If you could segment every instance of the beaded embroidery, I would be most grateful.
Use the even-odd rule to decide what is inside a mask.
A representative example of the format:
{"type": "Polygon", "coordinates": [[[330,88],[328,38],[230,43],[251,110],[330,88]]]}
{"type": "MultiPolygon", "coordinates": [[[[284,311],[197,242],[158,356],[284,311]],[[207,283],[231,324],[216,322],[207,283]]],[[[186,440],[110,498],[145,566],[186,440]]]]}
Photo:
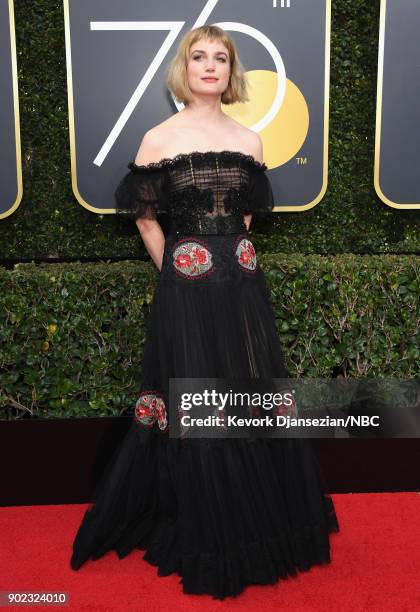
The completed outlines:
{"type": "Polygon", "coordinates": [[[155,391],[148,390],[141,393],[136,403],[135,412],[135,420],[141,425],[147,428],[153,427],[154,423],[157,422],[159,427],[162,431],[166,431],[168,423],[165,403],[160,393],[155,391]]]}
{"type": "Polygon", "coordinates": [[[213,269],[212,254],[205,244],[201,241],[194,239],[175,243],[173,250],[173,263],[175,270],[183,276],[190,278],[197,278],[209,274],[213,269]]]}
{"type": "Polygon", "coordinates": [[[235,253],[237,257],[239,265],[246,270],[251,272],[255,272],[257,267],[257,260],[255,250],[251,241],[246,238],[242,238],[239,242],[236,248],[235,253]]]}
{"type": "Polygon", "coordinates": [[[213,199],[213,193],[211,188],[200,189],[194,185],[190,185],[172,194],[171,213],[175,227],[180,227],[184,232],[191,233],[196,232],[200,233],[202,219],[207,219],[206,214],[212,212],[214,204],[213,199]]]}
{"type": "Polygon", "coordinates": [[[250,190],[248,184],[243,183],[237,188],[229,188],[226,195],[224,199],[224,205],[227,212],[239,213],[244,214],[249,214],[252,210],[252,206],[250,202],[250,190]]]}

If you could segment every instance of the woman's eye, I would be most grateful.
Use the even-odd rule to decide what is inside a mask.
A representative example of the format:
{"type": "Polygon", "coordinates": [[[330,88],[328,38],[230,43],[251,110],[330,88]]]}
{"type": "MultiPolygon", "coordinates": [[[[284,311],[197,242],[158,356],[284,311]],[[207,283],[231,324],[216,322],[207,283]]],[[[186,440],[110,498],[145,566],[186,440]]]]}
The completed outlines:
{"type": "MultiPolygon", "coordinates": [[[[218,57],[220,58],[216,58],[222,61],[222,63],[225,63],[226,61],[227,60],[223,57],[218,57]]],[[[196,60],[201,59],[202,56],[193,56],[193,60],[196,60]]]]}

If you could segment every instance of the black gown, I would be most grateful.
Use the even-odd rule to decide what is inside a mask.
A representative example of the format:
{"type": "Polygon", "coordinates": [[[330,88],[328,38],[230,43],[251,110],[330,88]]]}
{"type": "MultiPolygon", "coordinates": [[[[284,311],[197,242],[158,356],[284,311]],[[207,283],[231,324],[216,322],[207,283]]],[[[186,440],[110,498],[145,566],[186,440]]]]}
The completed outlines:
{"type": "Polygon", "coordinates": [[[309,569],[312,565],[330,562],[329,532],[340,531],[335,511],[310,440],[300,438],[259,438],[201,439],[168,437],[168,407],[169,377],[224,377],[233,379],[289,377],[276,330],[270,294],[242,215],[269,212],[273,207],[273,196],[266,165],[243,153],[226,150],[188,153],[142,166],[132,164],[116,190],[116,213],[133,219],[169,216],[170,228],[166,237],[162,267],[152,300],[142,364],[139,393],[130,428],[108,464],[96,486],[93,502],[85,513],[74,541],[71,567],[77,571],[88,559],[95,560],[113,549],[121,559],[135,549],[143,550],[142,558],[157,567],[159,577],[178,572],[184,594],[207,593],[218,599],[239,594],[249,584],[268,584],[309,569]]]}

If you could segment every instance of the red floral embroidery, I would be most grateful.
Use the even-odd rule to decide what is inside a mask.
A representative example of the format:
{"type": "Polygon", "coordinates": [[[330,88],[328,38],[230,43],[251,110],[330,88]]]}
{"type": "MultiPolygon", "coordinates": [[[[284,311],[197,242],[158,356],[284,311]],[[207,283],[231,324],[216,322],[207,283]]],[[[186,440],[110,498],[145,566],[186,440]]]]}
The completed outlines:
{"type": "Polygon", "coordinates": [[[167,428],[168,423],[167,421],[166,408],[164,402],[162,398],[158,397],[155,409],[155,413],[157,420],[159,428],[164,432],[167,428]]]}
{"type": "Polygon", "coordinates": [[[187,267],[192,266],[192,261],[188,254],[180,254],[175,260],[175,262],[174,262],[177,267],[182,269],[183,268],[187,267]]]}
{"type": "Polygon", "coordinates": [[[173,248],[173,264],[176,272],[180,272],[182,276],[190,278],[198,278],[206,275],[213,271],[212,255],[210,251],[204,243],[195,239],[185,239],[182,241],[178,241],[173,248]]]}
{"type": "Polygon", "coordinates": [[[273,409],[273,416],[289,416],[293,418],[297,416],[297,407],[296,402],[293,396],[290,404],[290,398],[288,398],[287,403],[284,401],[281,403],[276,405],[273,409]]]}
{"type": "Polygon", "coordinates": [[[192,256],[195,261],[199,264],[206,264],[209,260],[209,254],[207,250],[203,248],[195,247],[192,250],[192,256]]]}
{"type": "Polygon", "coordinates": [[[256,255],[255,250],[252,243],[249,239],[245,238],[241,238],[236,247],[235,251],[238,261],[239,265],[244,269],[250,272],[255,272],[257,268],[257,259],[256,255]]]}
{"type": "Polygon", "coordinates": [[[159,427],[162,431],[166,431],[168,423],[166,409],[164,401],[160,394],[154,391],[143,391],[136,403],[135,412],[135,418],[139,424],[147,428],[153,427],[154,423],[157,422],[159,427]]]}

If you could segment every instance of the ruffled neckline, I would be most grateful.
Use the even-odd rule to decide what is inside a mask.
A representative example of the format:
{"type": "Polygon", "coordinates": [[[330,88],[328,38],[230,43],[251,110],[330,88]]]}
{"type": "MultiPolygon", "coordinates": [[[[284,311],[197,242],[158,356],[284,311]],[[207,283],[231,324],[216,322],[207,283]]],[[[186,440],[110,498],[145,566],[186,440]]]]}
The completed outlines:
{"type": "Polygon", "coordinates": [[[149,163],[144,165],[138,165],[133,161],[128,164],[128,167],[133,171],[149,171],[158,170],[169,167],[172,167],[177,164],[190,158],[197,162],[201,162],[202,163],[209,159],[212,160],[216,159],[223,161],[229,161],[242,160],[258,170],[263,171],[267,170],[266,163],[257,161],[253,156],[239,151],[227,150],[218,151],[210,150],[205,152],[199,151],[194,151],[187,153],[180,153],[171,158],[163,158],[158,161],[149,163]]]}

